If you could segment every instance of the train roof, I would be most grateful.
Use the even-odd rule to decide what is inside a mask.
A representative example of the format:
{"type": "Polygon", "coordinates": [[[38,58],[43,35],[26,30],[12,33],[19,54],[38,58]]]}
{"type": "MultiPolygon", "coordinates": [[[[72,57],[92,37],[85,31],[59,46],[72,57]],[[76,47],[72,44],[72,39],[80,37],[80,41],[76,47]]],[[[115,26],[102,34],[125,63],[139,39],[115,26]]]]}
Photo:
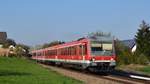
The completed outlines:
{"type": "Polygon", "coordinates": [[[81,44],[85,42],[91,41],[95,41],[108,42],[112,42],[113,38],[111,37],[106,37],[103,36],[99,37],[87,37],[79,38],[79,39],[75,41],[69,42],[66,43],[53,46],[50,46],[50,47],[37,50],[33,50],[32,52],[36,52],[46,50],[50,50],[58,48],[61,48],[65,46],[65,47],[77,45],[81,44]]]}
{"type": "Polygon", "coordinates": [[[102,36],[98,36],[96,37],[88,37],[88,39],[92,40],[90,41],[94,41],[107,42],[112,42],[113,38],[114,37],[102,36]]]}
{"type": "Polygon", "coordinates": [[[82,39],[74,41],[70,42],[69,42],[62,44],[57,45],[48,47],[46,48],[35,50],[31,51],[34,52],[36,52],[46,50],[50,50],[58,48],[61,48],[65,46],[67,47],[70,46],[78,45],[82,43],[83,42],[87,42],[88,40],[88,38],[84,38],[82,39]]]}

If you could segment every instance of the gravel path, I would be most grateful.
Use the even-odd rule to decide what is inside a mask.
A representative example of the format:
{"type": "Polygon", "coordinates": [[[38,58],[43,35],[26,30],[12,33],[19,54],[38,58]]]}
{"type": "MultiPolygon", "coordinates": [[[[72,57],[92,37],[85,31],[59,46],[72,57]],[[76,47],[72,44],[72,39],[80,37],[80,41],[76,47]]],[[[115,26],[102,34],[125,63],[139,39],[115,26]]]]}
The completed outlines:
{"type": "Polygon", "coordinates": [[[72,78],[82,81],[86,84],[120,84],[122,83],[118,83],[118,82],[105,79],[100,78],[93,76],[81,73],[71,71],[60,68],[50,66],[42,65],[43,67],[48,68],[52,70],[57,71],[59,73],[72,78]]]}

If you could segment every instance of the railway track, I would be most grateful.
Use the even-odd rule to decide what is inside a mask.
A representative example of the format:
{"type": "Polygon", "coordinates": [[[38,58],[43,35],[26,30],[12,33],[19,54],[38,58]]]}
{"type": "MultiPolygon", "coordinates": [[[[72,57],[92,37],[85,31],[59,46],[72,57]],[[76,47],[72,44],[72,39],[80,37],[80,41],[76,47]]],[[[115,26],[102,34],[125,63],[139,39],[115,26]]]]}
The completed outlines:
{"type": "Polygon", "coordinates": [[[50,66],[52,65],[39,64],[46,68],[56,71],[59,73],[64,74],[66,76],[68,76],[74,78],[78,80],[80,80],[84,82],[86,83],[84,84],[150,84],[150,81],[146,80],[142,80],[128,77],[127,75],[119,75],[123,73],[121,73],[116,71],[112,73],[108,74],[103,74],[95,73],[87,71],[83,71],[72,69],[73,68],[64,67],[50,66]]]}

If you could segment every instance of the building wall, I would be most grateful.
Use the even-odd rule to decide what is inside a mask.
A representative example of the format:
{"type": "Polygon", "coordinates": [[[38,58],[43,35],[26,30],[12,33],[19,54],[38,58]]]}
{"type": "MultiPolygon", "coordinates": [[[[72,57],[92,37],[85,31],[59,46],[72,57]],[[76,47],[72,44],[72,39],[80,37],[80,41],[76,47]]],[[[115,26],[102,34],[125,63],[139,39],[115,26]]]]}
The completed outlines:
{"type": "Polygon", "coordinates": [[[4,43],[6,41],[7,37],[7,33],[5,32],[0,32],[0,44],[4,43]]]}
{"type": "Polygon", "coordinates": [[[8,56],[9,53],[9,49],[6,49],[0,48],[0,56],[8,56]]]}
{"type": "Polygon", "coordinates": [[[134,52],[135,52],[137,47],[138,46],[134,45],[131,51],[134,52]]]}

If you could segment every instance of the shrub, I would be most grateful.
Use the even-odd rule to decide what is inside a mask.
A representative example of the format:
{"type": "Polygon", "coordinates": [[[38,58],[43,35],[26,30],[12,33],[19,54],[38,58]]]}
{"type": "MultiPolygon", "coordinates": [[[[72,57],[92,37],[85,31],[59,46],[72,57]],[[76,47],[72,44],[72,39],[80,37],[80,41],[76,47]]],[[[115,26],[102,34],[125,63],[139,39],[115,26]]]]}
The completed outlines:
{"type": "Polygon", "coordinates": [[[135,65],[136,64],[140,64],[144,65],[148,64],[149,60],[148,60],[147,56],[146,56],[143,54],[138,54],[140,55],[135,54],[134,56],[133,54],[134,60],[135,65]]]}
{"type": "Polygon", "coordinates": [[[148,64],[149,61],[146,55],[138,53],[138,52],[133,53],[129,50],[131,49],[129,49],[122,44],[120,43],[122,42],[116,41],[115,50],[116,48],[117,61],[117,65],[121,65],[136,64],[140,64],[144,65],[148,64]]]}

